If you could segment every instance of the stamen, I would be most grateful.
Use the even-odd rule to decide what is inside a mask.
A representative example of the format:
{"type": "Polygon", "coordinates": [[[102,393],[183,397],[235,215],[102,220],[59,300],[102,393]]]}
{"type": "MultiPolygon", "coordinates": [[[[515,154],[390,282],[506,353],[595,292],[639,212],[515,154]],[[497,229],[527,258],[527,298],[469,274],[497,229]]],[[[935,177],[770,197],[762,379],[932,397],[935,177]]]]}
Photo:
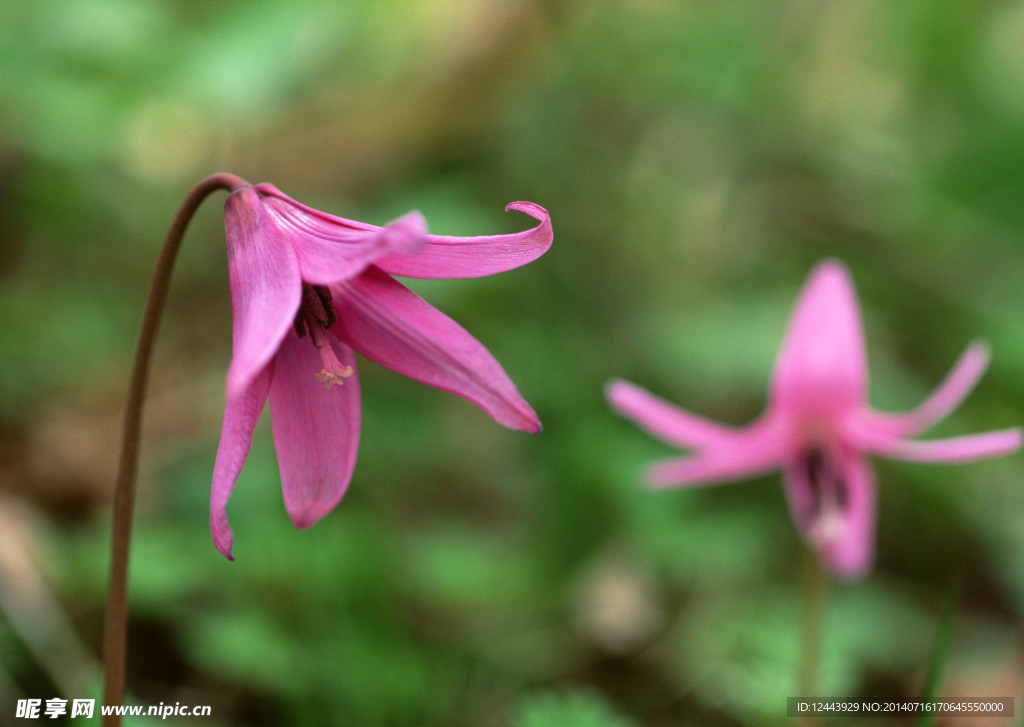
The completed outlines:
{"type": "Polygon", "coordinates": [[[813,446],[807,450],[802,459],[806,478],[814,501],[815,508],[819,512],[830,508],[838,510],[842,510],[847,504],[846,484],[843,471],[841,467],[827,448],[817,446],[813,446]]]}
{"type": "Polygon", "coordinates": [[[324,286],[316,286],[308,284],[303,284],[303,311],[325,328],[329,328],[337,321],[332,304],[332,296],[329,289],[324,286]]]}
{"type": "Polygon", "coordinates": [[[326,335],[325,329],[310,325],[311,337],[319,355],[323,368],[320,372],[316,374],[316,378],[322,382],[329,390],[334,384],[341,385],[343,379],[351,377],[354,371],[352,367],[344,365],[339,361],[326,335]]]}
{"type": "Polygon", "coordinates": [[[329,389],[334,385],[342,385],[343,379],[351,377],[354,372],[353,367],[342,364],[338,359],[325,332],[337,321],[333,308],[331,293],[327,287],[303,284],[302,302],[294,323],[296,333],[300,339],[308,332],[320,358],[323,368],[315,377],[329,389]]]}
{"type": "Polygon", "coordinates": [[[331,371],[324,369],[315,375],[318,380],[325,384],[325,388],[329,389],[335,384],[340,385],[343,383],[343,379],[351,376],[353,372],[352,367],[345,366],[341,371],[335,369],[331,371]]]}
{"type": "Polygon", "coordinates": [[[804,478],[811,498],[810,511],[807,515],[810,526],[808,534],[812,540],[824,545],[831,543],[842,537],[846,527],[846,520],[844,513],[848,504],[848,484],[845,478],[845,473],[834,451],[826,446],[812,445],[805,451],[800,460],[804,478]]]}

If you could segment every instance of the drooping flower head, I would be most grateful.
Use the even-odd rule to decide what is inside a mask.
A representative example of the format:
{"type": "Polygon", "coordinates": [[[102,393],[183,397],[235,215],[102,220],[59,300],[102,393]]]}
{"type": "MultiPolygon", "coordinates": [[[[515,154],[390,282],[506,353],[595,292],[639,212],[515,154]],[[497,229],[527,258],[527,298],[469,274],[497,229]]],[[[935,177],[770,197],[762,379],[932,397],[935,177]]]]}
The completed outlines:
{"type": "Polygon", "coordinates": [[[875,482],[866,454],[916,461],[955,462],[1007,454],[1022,447],[1021,428],[931,441],[910,440],[952,412],[973,388],[988,364],[988,347],[977,342],[969,347],[937,390],[915,410],[904,414],[885,414],[872,409],[867,403],[867,364],[861,320],[855,293],[847,269],[838,261],[825,261],[817,266],[799,297],[774,369],[766,413],[745,428],[733,428],[683,411],[626,381],[612,381],[606,391],[612,408],[671,444],[693,451],[690,455],[657,463],[648,471],[653,486],[662,487],[716,484],[781,469],[790,510],[798,530],[834,574],[848,578],[864,576],[872,564],[875,520],[875,482]]]}
{"type": "Polygon", "coordinates": [[[539,420],[495,359],[466,331],[395,280],[392,275],[422,278],[471,278],[507,271],[536,259],[549,248],[553,236],[547,211],[529,202],[514,202],[505,209],[523,212],[540,222],[522,233],[475,237],[450,237],[427,234],[425,222],[418,213],[411,213],[382,228],[336,217],[302,205],[267,183],[233,190],[226,203],[225,220],[233,318],[233,355],[227,379],[227,400],[211,495],[211,527],[216,547],[230,559],[233,539],[225,508],[249,450],[255,425],[268,398],[286,508],[296,526],[306,529],[330,511],[344,495],[355,466],[361,423],[360,392],[353,351],[417,380],[468,399],[505,427],[531,432],[540,431],[539,420]]]}

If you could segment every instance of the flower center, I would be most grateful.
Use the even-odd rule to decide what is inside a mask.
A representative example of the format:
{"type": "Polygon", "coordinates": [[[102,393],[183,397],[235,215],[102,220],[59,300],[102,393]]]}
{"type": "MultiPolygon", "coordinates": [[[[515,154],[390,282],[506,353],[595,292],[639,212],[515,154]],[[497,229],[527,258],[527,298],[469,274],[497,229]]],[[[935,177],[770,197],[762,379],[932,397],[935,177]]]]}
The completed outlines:
{"type": "Polygon", "coordinates": [[[807,485],[811,501],[811,535],[822,542],[830,542],[841,535],[844,525],[843,513],[848,505],[848,486],[843,468],[832,448],[815,444],[810,446],[803,454],[800,459],[803,478],[807,485]]]}
{"type": "Polygon", "coordinates": [[[332,305],[332,297],[328,288],[304,283],[302,289],[302,301],[294,322],[295,331],[300,339],[308,333],[321,361],[323,369],[315,375],[328,389],[336,384],[341,385],[344,379],[353,375],[353,368],[342,364],[338,359],[331,345],[326,332],[337,320],[332,305]]]}
{"type": "Polygon", "coordinates": [[[802,462],[813,499],[815,509],[820,512],[828,510],[842,510],[846,505],[847,496],[844,475],[842,469],[828,449],[818,446],[812,446],[804,455],[802,462]]]}

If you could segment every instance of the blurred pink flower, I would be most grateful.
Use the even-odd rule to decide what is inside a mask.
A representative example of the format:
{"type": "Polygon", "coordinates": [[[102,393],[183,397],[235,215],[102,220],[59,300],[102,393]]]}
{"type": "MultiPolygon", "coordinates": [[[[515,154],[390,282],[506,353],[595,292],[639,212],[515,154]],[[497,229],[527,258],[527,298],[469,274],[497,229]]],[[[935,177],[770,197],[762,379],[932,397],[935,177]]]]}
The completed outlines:
{"type": "Polygon", "coordinates": [[[692,455],[654,464],[648,474],[654,487],[714,484],[756,475],[781,468],[789,506],[797,528],[834,574],[847,578],[863,577],[872,564],[875,514],[875,483],[866,453],[907,460],[951,462],[1003,455],[1021,448],[1021,428],[929,441],[908,440],[950,414],[968,394],[988,365],[988,348],[978,342],[969,347],[937,390],[915,410],[905,414],[886,414],[871,409],[867,402],[867,367],[861,320],[854,289],[846,267],[834,260],[817,265],[799,298],[774,369],[767,412],[745,428],[733,428],[681,410],[626,381],[612,381],[606,390],[612,408],[670,444],[695,451],[692,455]]]}
{"type": "Polygon", "coordinates": [[[409,214],[383,228],[332,216],[296,202],[268,183],[234,190],[227,200],[225,219],[233,319],[233,355],[227,379],[227,401],[212,483],[211,526],[215,546],[230,559],[233,539],[225,508],[250,447],[253,430],[268,397],[286,508],[297,528],[308,528],[337,505],[348,485],[355,465],[361,424],[360,394],[353,350],[414,379],[467,398],[505,427],[537,433],[541,428],[537,416],[490,353],[465,330],[392,278],[391,274],[419,278],[464,278],[484,276],[520,267],[545,253],[553,239],[547,211],[529,202],[514,202],[505,209],[522,212],[540,221],[536,227],[520,233],[477,237],[450,237],[427,234],[425,222],[417,212],[409,214]]]}

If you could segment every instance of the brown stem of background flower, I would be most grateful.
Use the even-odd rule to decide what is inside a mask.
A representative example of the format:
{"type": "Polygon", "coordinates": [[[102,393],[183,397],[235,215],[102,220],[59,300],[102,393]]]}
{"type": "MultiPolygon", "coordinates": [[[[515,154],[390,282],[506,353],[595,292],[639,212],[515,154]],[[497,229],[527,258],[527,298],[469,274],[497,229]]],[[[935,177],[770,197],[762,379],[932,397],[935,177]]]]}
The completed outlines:
{"type": "MultiPolygon", "coordinates": [[[[121,454],[113,502],[112,545],[104,635],[104,704],[110,706],[123,705],[125,698],[127,628],[127,574],[142,414],[153,347],[167,295],[174,262],[186,229],[197,208],[207,196],[218,189],[232,190],[251,185],[240,178],[229,174],[215,174],[204,179],[191,190],[178,212],[166,236],[151,282],[132,369],[123,429],[121,454]]],[[[104,727],[120,727],[121,716],[109,715],[104,717],[104,727]]]]}
{"type": "MultiPolygon", "coordinates": [[[[801,614],[800,661],[798,678],[797,693],[800,699],[812,700],[817,698],[818,678],[820,668],[821,648],[825,599],[827,581],[825,572],[816,555],[810,547],[804,546],[801,580],[801,614]]],[[[815,727],[818,723],[817,717],[811,716],[805,722],[805,727],[815,727]]]]}

